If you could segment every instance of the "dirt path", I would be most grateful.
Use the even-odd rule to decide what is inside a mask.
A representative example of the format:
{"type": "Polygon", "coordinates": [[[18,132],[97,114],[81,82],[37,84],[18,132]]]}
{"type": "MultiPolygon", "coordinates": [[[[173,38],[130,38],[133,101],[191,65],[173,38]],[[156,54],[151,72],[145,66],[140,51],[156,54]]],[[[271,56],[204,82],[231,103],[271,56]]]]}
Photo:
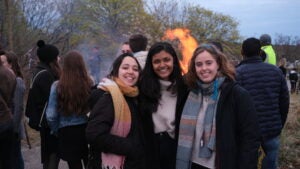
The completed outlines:
{"type": "MultiPolygon", "coordinates": [[[[22,152],[24,160],[25,169],[42,169],[41,158],[40,152],[40,148],[39,133],[30,129],[31,128],[27,127],[29,135],[32,148],[30,149],[25,141],[22,142],[22,152]]],[[[61,160],[59,164],[59,169],[68,169],[67,163],[61,160]]]]}

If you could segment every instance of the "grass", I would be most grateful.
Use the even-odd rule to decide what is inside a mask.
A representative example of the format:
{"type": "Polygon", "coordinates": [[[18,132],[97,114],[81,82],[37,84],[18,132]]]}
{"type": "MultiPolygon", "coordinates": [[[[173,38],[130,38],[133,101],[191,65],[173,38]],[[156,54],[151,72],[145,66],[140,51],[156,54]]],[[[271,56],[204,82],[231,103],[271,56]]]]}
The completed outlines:
{"type": "Polygon", "coordinates": [[[300,94],[296,95],[297,94],[292,94],[290,98],[290,107],[287,122],[282,132],[281,137],[281,142],[279,158],[279,168],[282,169],[299,169],[300,167],[300,94]]]}
{"type": "MultiPolygon", "coordinates": [[[[290,98],[290,107],[286,125],[285,126],[282,132],[281,137],[281,142],[279,158],[279,169],[300,169],[300,94],[296,95],[297,94],[293,94],[290,98]]],[[[39,134],[38,132],[31,129],[27,125],[28,132],[30,136],[30,140],[32,147],[37,146],[40,144],[39,139],[39,134]]],[[[23,146],[27,146],[27,145],[24,139],[23,142],[23,146]]]]}

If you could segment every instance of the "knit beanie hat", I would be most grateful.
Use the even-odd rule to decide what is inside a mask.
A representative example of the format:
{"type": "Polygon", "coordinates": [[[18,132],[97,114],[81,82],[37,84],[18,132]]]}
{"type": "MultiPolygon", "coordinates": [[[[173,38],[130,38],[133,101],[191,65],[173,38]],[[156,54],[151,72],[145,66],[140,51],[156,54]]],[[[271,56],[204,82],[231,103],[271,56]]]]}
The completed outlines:
{"type": "Polygon", "coordinates": [[[264,34],[260,36],[260,40],[263,46],[264,45],[270,45],[271,43],[271,36],[267,34],[264,34]]]}
{"type": "Polygon", "coordinates": [[[43,40],[39,40],[37,43],[38,48],[37,51],[37,55],[40,61],[48,64],[49,63],[57,59],[57,58],[59,54],[59,50],[54,45],[46,44],[45,43],[43,40]]]}

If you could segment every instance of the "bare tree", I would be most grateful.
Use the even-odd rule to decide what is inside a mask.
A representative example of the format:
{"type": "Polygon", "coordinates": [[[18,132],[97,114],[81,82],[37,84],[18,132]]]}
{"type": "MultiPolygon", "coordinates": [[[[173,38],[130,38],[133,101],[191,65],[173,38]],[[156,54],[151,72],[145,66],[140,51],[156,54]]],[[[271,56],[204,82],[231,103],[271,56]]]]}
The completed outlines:
{"type": "Polygon", "coordinates": [[[285,57],[288,61],[293,62],[298,59],[299,59],[300,45],[300,38],[296,36],[290,36],[279,34],[277,34],[274,39],[274,44],[277,54],[277,58],[285,57]]]}

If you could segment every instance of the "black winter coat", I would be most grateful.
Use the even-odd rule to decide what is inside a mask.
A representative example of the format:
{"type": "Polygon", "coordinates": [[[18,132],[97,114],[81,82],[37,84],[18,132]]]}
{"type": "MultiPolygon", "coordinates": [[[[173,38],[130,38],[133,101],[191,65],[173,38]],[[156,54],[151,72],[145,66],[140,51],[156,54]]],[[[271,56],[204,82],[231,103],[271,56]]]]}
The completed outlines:
{"type": "Polygon", "coordinates": [[[226,79],[223,83],[221,87],[221,92],[217,107],[216,118],[216,169],[257,169],[258,150],[260,143],[260,132],[258,124],[258,120],[256,114],[253,102],[249,93],[235,82],[226,79]]]}
{"type": "Polygon", "coordinates": [[[57,149],[58,143],[56,136],[50,135],[50,129],[48,128],[45,115],[44,115],[42,120],[42,124],[39,128],[40,121],[45,105],[49,98],[51,86],[54,81],[58,80],[58,79],[51,70],[49,66],[45,64],[40,62],[37,66],[34,72],[33,77],[39,72],[43,70],[48,70],[42,72],[37,76],[32,85],[32,87],[29,92],[28,97],[26,109],[26,116],[29,117],[29,125],[36,130],[40,130],[41,138],[41,157],[42,163],[48,158],[49,154],[57,153],[57,149]]]}
{"type": "Polygon", "coordinates": [[[273,65],[263,62],[258,55],[257,57],[251,57],[243,60],[237,68],[237,77],[236,79],[239,84],[249,92],[253,99],[258,116],[263,139],[273,138],[279,135],[286,121],[287,115],[289,108],[289,95],[286,80],[279,68],[273,65]]]}
{"type": "Polygon", "coordinates": [[[86,130],[86,136],[89,143],[91,147],[92,153],[94,157],[98,162],[97,167],[101,166],[101,152],[111,153],[126,156],[125,159],[124,169],[144,169],[144,149],[142,146],[142,138],[141,121],[138,112],[136,98],[128,97],[125,96],[125,99],[130,109],[131,113],[131,126],[129,134],[126,138],[110,134],[111,127],[113,126],[114,120],[114,109],[112,97],[109,93],[99,89],[93,91],[89,100],[92,110],[89,117],[88,124],[86,130]]]}

